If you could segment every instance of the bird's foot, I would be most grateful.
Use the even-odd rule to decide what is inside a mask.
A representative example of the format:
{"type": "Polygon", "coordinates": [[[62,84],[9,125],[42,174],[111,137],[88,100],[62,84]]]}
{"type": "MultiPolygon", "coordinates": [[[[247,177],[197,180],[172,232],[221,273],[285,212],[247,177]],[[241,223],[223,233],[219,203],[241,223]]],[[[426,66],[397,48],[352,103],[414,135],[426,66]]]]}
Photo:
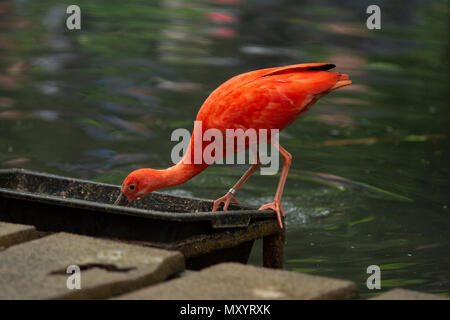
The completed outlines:
{"type": "Polygon", "coordinates": [[[240,204],[240,202],[236,199],[234,195],[229,192],[227,192],[224,196],[214,201],[212,211],[215,212],[219,207],[222,202],[224,204],[223,211],[226,211],[228,208],[231,201],[232,201],[235,203],[240,204]]]}
{"type": "Polygon", "coordinates": [[[281,201],[279,200],[275,200],[271,203],[269,203],[261,206],[258,210],[265,210],[270,209],[276,212],[277,214],[277,219],[282,230],[283,228],[283,223],[281,217],[281,216],[285,217],[285,214],[281,204],[281,201]]]}

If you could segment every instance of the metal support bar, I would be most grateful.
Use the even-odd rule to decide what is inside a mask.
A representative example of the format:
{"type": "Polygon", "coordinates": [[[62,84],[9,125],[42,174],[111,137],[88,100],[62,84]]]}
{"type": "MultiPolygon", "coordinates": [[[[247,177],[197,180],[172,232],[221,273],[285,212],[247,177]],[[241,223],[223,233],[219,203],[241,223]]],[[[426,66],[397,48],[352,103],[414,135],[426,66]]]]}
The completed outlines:
{"type": "Polygon", "coordinates": [[[283,257],[285,238],[285,228],[282,228],[279,233],[274,234],[263,237],[263,266],[269,268],[276,268],[281,269],[283,266],[283,257]]]}

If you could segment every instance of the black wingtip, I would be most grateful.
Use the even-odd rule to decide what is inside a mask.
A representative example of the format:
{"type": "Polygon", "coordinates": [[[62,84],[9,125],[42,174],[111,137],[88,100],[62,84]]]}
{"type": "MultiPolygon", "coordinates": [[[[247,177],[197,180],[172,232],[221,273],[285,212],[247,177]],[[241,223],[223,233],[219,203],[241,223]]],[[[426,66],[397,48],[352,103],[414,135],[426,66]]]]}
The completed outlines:
{"type": "Polygon", "coordinates": [[[326,71],[332,69],[336,67],[334,64],[326,64],[318,66],[310,67],[306,70],[311,71],[326,71]]]}

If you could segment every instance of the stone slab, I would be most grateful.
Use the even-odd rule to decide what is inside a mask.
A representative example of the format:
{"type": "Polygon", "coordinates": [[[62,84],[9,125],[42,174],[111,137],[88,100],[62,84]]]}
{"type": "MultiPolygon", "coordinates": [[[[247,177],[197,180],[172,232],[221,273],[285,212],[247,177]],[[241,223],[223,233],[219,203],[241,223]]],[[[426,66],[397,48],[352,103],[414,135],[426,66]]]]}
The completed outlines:
{"type": "Polygon", "coordinates": [[[397,288],[370,299],[371,300],[449,300],[449,298],[437,295],[419,292],[405,289],[397,288]]]}
{"type": "Polygon", "coordinates": [[[4,222],[0,222],[0,250],[5,249],[13,245],[24,242],[32,240],[38,237],[38,233],[34,226],[25,225],[9,223],[4,222]]]}
{"type": "Polygon", "coordinates": [[[270,269],[234,263],[222,263],[182,277],[168,281],[164,283],[142,289],[117,297],[119,299],[175,299],[184,300],[188,299],[197,300],[207,300],[211,299],[220,300],[228,300],[235,299],[240,300],[267,299],[271,300],[278,299],[353,299],[358,297],[357,287],[353,282],[310,275],[290,271],[270,269]]]}
{"type": "Polygon", "coordinates": [[[98,299],[107,298],[162,281],[175,274],[184,270],[184,256],[178,252],[127,244],[119,242],[63,233],[58,233],[30,242],[14,246],[0,253],[0,299],[98,299]],[[80,277],[81,289],[67,289],[68,278],[73,274],[67,274],[67,268],[71,265],[77,265],[81,268],[80,277]]]}

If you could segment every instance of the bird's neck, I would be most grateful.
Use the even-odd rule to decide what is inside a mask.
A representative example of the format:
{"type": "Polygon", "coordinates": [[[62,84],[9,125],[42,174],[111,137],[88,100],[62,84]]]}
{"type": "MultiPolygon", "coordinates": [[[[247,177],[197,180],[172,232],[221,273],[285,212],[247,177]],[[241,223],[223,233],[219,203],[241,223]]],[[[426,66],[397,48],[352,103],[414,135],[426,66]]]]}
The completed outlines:
{"type": "Polygon", "coordinates": [[[158,170],[160,175],[161,181],[164,185],[162,188],[170,187],[182,184],[186,182],[206,169],[209,166],[202,160],[198,162],[202,163],[195,163],[194,154],[194,149],[193,138],[188,147],[186,152],[181,160],[175,165],[164,170],[158,170]]]}
{"type": "Polygon", "coordinates": [[[192,178],[200,173],[209,166],[205,164],[185,164],[182,159],[180,162],[175,165],[164,170],[159,170],[160,174],[161,182],[165,184],[162,188],[170,187],[182,184],[186,182],[192,178]]]}

